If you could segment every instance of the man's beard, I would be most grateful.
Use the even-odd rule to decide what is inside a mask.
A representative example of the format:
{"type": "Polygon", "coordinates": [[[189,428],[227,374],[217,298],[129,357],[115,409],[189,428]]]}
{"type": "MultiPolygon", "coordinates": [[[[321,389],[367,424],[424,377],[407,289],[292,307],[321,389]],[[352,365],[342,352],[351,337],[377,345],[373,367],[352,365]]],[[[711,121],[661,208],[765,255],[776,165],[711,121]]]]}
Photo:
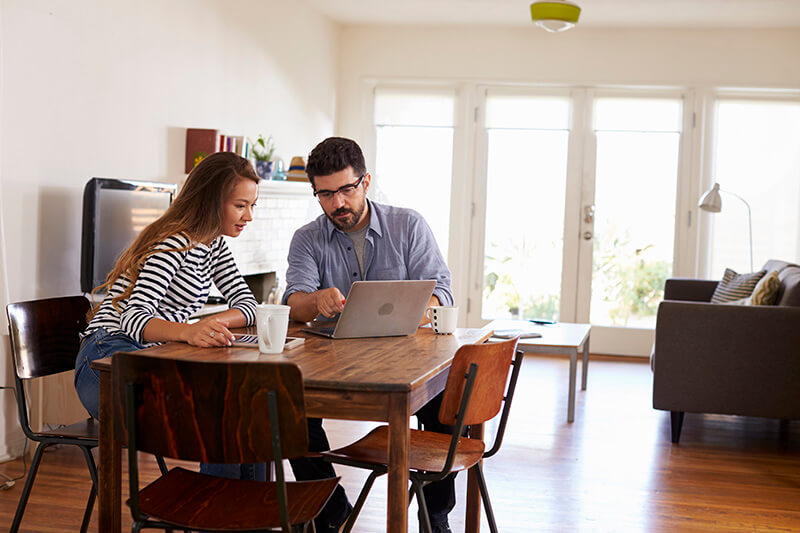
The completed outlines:
{"type": "Polygon", "coordinates": [[[339,229],[346,232],[350,230],[356,226],[360,220],[366,208],[366,202],[364,202],[355,210],[344,207],[338,209],[331,214],[328,215],[329,220],[339,229]],[[349,214],[352,216],[344,221],[336,218],[338,215],[349,214]]]}

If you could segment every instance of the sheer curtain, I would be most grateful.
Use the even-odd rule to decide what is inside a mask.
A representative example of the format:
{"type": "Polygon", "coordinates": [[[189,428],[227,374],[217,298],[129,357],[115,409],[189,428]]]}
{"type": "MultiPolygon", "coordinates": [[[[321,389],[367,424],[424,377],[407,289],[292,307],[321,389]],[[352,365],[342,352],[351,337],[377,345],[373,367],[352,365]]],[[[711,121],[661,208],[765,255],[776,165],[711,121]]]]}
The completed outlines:
{"type": "Polygon", "coordinates": [[[447,259],[450,222],[450,196],[452,177],[455,89],[421,88],[392,89],[379,87],[375,91],[374,115],[376,134],[376,166],[373,178],[373,197],[378,201],[398,206],[411,208],[421,213],[431,228],[443,255],[447,259]]]}
{"type": "MultiPolygon", "coordinates": [[[[755,270],[772,258],[795,262],[800,261],[800,134],[800,102],[741,99],[718,99],[717,106],[712,180],[720,184],[721,189],[730,191],[744,198],[751,205],[753,230],[753,260],[755,270]]],[[[707,218],[711,224],[711,252],[709,277],[718,279],[727,267],[742,272],[749,271],[749,245],[746,206],[739,200],[722,192],[722,211],[707,218]]]]}

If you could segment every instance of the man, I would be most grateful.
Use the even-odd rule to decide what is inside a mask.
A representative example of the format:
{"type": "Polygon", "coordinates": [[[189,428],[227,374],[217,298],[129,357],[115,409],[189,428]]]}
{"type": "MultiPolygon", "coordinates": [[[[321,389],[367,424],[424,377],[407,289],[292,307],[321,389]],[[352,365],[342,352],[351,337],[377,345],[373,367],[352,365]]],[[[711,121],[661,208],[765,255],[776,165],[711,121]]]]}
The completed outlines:
{"type": "MultiPolygon", "coordinates": [[[[320,317],[332,318],[343,310],[345,298],[353,282],[360,280],[412,280],[433,279],[437,282],[429,303],[433,305],[453,305],[453,299],[450,287],[450,273],[429,227],[422,217],[413,210],[378,204],[365,198],[371,181],[361,149],[354,141],[332,136],[319,144],[310,153],[306,170],[324,214],[296,231],[291,243],[288,257],[287,286],[282,302],[291,306],[290,318],[304,322],[320,317]]],[[[455,504],[454,474],[441,481],[425,487],[425,497],[434,533],[450,532],[446,516],[455,504]]],[[[340,485],[316,521],[317,532],[337,531],[352,509],[340,485]]],[[[319,459],[302,459],[292,462],[295,477],[302,480],[335,477],[335,471],[331,465],[319,459]]],[[[426,429],[449,434],[450,428],[439,423],[437,414],[442,400],[440,394],[415,414],[426,429]]],[[[320,419],[309,419],[310,451],[329,450],[329,445],[320,419]]]]}

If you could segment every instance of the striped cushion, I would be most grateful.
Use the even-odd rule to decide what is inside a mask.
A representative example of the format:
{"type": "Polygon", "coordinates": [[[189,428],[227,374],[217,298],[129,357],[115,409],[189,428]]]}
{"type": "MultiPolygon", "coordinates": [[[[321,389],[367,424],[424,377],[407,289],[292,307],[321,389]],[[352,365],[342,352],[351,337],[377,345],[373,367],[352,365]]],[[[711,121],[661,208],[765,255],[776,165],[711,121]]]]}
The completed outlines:
{"type": "Polygon", "coordinates": [[[711,299],[711,303],[723,303],[749,297],[758,283],[765,275],[767,271],[763,270],[754,273],[738,274],[734,271],[730,269],[726,269],[722,279],[715,289],[711,299]]]}
{"type": "Polygon", "coordinates": [[[749,299],[749,305],[772,305],[775,303],[780,284],[779,276],[777,271],[771,271],[760,280],[755,287],[749,299]]]}

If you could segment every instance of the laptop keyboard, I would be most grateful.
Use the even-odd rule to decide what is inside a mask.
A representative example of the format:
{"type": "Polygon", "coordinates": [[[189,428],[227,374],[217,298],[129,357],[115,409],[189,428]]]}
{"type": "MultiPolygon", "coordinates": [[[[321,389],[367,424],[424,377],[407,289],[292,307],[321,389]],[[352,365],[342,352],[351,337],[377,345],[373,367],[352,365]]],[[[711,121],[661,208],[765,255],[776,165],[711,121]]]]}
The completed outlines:
{"type": "Polygon", "coordinates": [[[308,328],[302,328],[301,331],[302,331],[322,336],[332,338],[334,331],[336,326],[323,326],[315,325],[314,327],[308,328]]]}

